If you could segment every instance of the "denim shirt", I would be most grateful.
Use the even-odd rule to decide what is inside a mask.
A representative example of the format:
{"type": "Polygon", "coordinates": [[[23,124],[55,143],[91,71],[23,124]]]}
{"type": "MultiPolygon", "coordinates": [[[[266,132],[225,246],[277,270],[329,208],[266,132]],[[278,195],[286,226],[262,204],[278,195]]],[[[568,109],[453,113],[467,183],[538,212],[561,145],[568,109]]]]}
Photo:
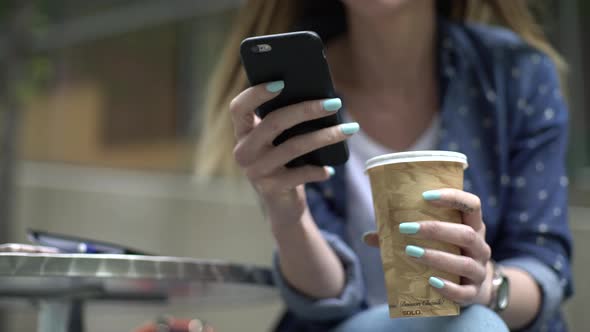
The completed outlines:
{"type": "MultiPolygon", "coordinates": [[[[572,278],[570,266],[571,236],[567,221],[567,191],[568,181],[565,168],[565,156],[567,144],[568,111],[560,89],[559,77],[554,64],[548,56],[529,46],[514,33],[501,28],[474,24],[462,24],[441,20],[438,26],[438,48],[441,101],[441,129],[438,146],[441,150],[460,151],[468,156],[469,166],[465,173],[464,190],[481,197],[483,217],[487,230],[486,239],[492,250],[493,259],[503,265],[517,267],[528,272],[537,282],[542,292],[542,305],[538,317],[522,331],[567,331],[560,310],[561,302],[572,294],[572,278]]],[[[342,262],[346,273],[346,286],[338,298],[320,300],[306,297],[290,286],[281,275],[276,254],[274,264],[275,280],[289,309],[277,328],[278,331],[325,331],[367,307],[365,290],[358,259],[347,243],[346,232],[346,199],[345,167],[339,166],[331,180],[306,185],[308,205],[317,225],[342,262]]]]}

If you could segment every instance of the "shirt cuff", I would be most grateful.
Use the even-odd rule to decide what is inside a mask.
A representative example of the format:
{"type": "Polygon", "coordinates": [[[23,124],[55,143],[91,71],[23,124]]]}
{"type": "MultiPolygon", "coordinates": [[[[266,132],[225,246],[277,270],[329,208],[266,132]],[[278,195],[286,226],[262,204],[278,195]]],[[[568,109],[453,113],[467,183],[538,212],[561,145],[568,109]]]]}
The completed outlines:
{"type": "Polygon", "coordinates": [[[338,237],[329,233],[322,232],[324,237],[341,261],[344,267],[346,279],[344,289],[338,298],[314,299],[303,294],[289,285],[280,271],[278,254],[275,253],[273,263],[273,275],[275,283],[279,290],[289,310],[299,317],[307,320],[318,321],[334,321],[344,319],[352,315],[360,310],[364,292],[364,288],[358,258],[350,248],[338,237]]]}
{"type": "Polygon", "coordinates": [[[563,287],[559,286],[559,276],[549,267],[537,259],[528,257],[519,257],[501,261],[499,264],[503,266],[509,266],[519,268],[529,273],[541,288],[542,292],[542,305],[538,314],[534,321],[525,328],[520,330],[521,332],[538,331],[542,330],[542,326],[546,325],[559,311],[563,298],[563,287]]]}

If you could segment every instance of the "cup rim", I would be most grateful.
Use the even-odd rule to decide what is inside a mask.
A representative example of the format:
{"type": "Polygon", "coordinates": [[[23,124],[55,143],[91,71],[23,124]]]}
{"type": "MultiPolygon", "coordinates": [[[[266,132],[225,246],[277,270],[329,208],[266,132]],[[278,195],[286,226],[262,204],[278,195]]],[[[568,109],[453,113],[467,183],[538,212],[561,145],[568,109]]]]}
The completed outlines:
{"type": "Polygon", "coordinates": [[[465,169],[468,167],[467,156],[462,153],[450,151],[436,150],[429,150],[425,151],[415,151],[401,152],[382,155],[374,157],[366,161],[365,166],[365,171],[376,167],[390,164],[394,164],[412,162],[445,161],[448,162],[455,162],[462,163],[465,169]]]}

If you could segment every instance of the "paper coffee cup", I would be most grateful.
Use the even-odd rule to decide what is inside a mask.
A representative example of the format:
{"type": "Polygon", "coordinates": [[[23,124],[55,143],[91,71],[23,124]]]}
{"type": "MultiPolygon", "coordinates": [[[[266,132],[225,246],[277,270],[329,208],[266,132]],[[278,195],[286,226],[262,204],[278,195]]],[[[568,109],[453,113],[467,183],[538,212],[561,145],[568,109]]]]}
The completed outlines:
{"type": "Polygon", "coordinates": [[[409,244],[425,248],[440,250],[459,255],[461,250],[456,246],[436,241],[423,240],[399,233],[399,224],[405,222],[427,221],[434,220],[461,223],[461,213],[453,209],[435,207],[424,200],[421,194],[426,191],[447,188],[463,189],[463,173],[467,165],[467,157],[461,153],[445,151],[416,151],[384,155],[373,158],[366,162],[366,171],[370,178],[375,214],[380,240],[380,248],[388,298],[390,317],[425,317],[458,315],[461,311],[457,304],[443,297],[427,281],[432,275],[460,284],[460,276],[436,270],[413,261],[405,254],[405,247],[409,244]]]}

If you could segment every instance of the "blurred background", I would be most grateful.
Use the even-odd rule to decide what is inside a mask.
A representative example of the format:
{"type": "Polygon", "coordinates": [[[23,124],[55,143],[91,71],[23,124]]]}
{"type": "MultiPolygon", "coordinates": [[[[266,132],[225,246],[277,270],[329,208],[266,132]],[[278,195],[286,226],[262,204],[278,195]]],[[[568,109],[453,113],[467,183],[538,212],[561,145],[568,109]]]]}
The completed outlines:
{"type": "MultiPolygon", "coordinates": [[[[245,263],[270,264],[273,244],[252,190],[245,183],[219,179],[205,184],[192,178],[194,145],[199,133],[199,123],[206,84],[241,0],[114,0],[88,1],[66,0],[1,0],[0,5],[0,242],[26,242],[26,228],[34,228],[112,241],[163,255],[224,259],[245,263]]],[[[590,16],[590,2],[583,0],[540,0],[545,10],[539,14],[546,32],[566,58],[571,68],[567,89],[571,115],[569,166],[571,197],[570,216],[575,239],[574,271],[576,280],[576,297],[567,304],[567,313],[572,332],[586,330],[590,320],[585,309],[590,296],[590,285],[582,283],[590,277],[590,207],[590,16]]],[[[91,303],[87,308],[87,331],[126,331],[162,313],[185,317],[202,317],[214,323],[220,331],[264,331],[274,322],[282,308],[279,300],[245,308],[137,306],[91,303]]],[[[32,305],[1,306],[0,331],[31,331],[36,329],[36,311],[32,305]]]]}

